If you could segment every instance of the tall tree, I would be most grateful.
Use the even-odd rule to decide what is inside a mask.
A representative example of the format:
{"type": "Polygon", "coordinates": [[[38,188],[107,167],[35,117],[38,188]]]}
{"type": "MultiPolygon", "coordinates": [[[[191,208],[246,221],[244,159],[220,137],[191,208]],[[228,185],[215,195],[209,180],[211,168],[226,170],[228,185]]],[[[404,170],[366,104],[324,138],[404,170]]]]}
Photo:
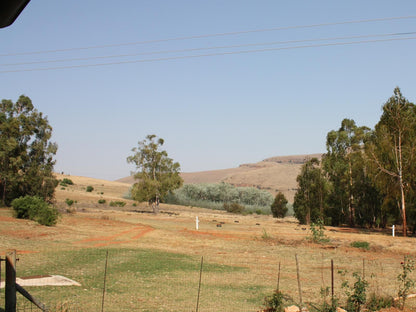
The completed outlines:
{"type": "Polygon", "coordinates": [[[53,168],[55,161],[53,158],[57,150],[57,144],[50,142],[52,128],[49,124],[47,118],[35,109],[30,98],[22,95],[15,104],[10,100],[2,100],[0,104],[0,201],[4,204],[8,205],[15,198],[27,195],[38,196],[46,200],[52,199],[57,182],[53,174],[53,168]]]}
{"type": "Polygon", "coordinates": [[[356,215],[357,203],[355,191],[359,191],[354,187],[356,180],[361,179],[364,168],[363,149],[364,151],[364,140],[370,129],[366,127],[358,127],[353,119],[344,119],[339,130],[330,131],[327,135],[327,142],[326,140],[327,151],[323,159],[323,166],[333,187],[330,198],[330,204],[339,216],[333,219],[335,224],[348,222],[350,226],[354,226],[356,221],[356,215]]]}
{"type": "Polygon", "coordinates": [[[384,104],[382,116],[376,126],[371,139],[366,146],[370,158],[371,158],[380,174],[381,179],[385,182],[390,185],[386,197],[396,200],[396,202],[401,214],[403,227],[403,235],[406,236],[407,231],[406,198],[411,184],[415,178],[414,171],[414,164],[416,153],[416,118],[415,105],[407,100],[401,93],[400,89],[397,86],[394,90],[394,95],[384,104]]]}
{"type": "Polygon", "coordinates": [[[324,176],[318,158],[313,158],[306,161],[302,167],[301,172],[297,177],[298,189],[295,195],[293,207],[294,208],[295,216],[299,221],[300,223],[309,224],[323,218],[326,207],[326,199],[328,192],[328,184],[324,176]]]}
{"type": "Polygon", "coordinates": [[[184,183],[179,174],[180,170],[180,164],[174,161],[170,158],[165,150],[159,150],[164,143],[162,138],[158,138],[153,134],[147,136],[145,140],[138,142],[138,147],[132,149],[133,155],[127,158],[127,162],[135,164],[137,171],[134,176],[138,182],[134,184],[131,191],[133,199],[140,201],[148,201],[153,203],[154,213],[158,212],[158,205],[159,200],[163,200],[166,195],[171,191],[180,187],[184,183]]]}

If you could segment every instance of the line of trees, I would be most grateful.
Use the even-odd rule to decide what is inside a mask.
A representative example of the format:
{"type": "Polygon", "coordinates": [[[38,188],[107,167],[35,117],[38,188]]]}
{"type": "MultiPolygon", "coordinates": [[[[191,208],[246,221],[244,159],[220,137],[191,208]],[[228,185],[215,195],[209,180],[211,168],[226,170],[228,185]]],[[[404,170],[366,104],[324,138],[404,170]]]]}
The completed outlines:
{"type": "Polygon", "coordinates": [[[297,178],[298,188],[294,201],[294,214],[301,223],[309,223],[322,220],[329,225],[336,225],[346,224],[350,226],[373,227],[385,227],[392,224],[402,223],[405,230],[409,226],[416,232],[416,106],[405,98],[397,86],[394,93],[383,106],[383,111],[379,121],[373,129],[363,126],[357,126],[353,119],[343,119],[340,129],[331,131],[327,134],[326,143],[327,152],[323,155],[322,160],[315,158],[307,160],[297,178]]]}

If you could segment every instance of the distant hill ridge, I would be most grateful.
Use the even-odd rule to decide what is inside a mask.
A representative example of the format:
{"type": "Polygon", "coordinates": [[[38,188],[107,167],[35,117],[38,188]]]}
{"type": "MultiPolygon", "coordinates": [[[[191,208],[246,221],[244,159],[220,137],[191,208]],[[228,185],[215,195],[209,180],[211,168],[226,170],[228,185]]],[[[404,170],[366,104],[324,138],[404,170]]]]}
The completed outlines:
{"type": "MultiPolygon", "coordinates": [[[[236,186],[253,187],[270,191],[274,195],[280,191],[286,196],[289,202],[293,202],[294,194],[296,193],[297,185],[296,179],[303,165],[307,159],[316,158],[321,159],[322,154],[309,154],[305,155],[279,156],[268,158],[256,163],[241,164],[239,167],[227,169],[204,171],[196,172],[180,173],[185,183],[214,183],[225,182],[236,186]]],[[[130,176],[117,180],[119,182],[129,183],[134,184],[134,178],[130,176]]]]}
{"type": "Polygon", "coordinates": [[[304,164],[306,160],[310,159],[315,158],[321,159],[323,154],[321,153],[319,154],[308,154],[304,155],[284,156],[278,156],[265,159],[264,162],[270,162],[285,163],[304,164]]]}

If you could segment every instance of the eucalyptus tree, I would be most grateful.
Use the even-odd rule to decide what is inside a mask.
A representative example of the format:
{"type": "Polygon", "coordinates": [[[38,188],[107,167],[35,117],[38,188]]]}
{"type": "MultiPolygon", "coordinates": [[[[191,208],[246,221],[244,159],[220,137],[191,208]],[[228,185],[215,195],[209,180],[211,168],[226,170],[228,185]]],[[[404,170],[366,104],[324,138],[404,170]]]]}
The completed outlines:
{"type": "Polygon", "coordinates": [[[137,181],[133,186],[131,192],[133,199],[140,201],[148,201],[152,203],[154,212],[157,213],[159,200],[163,200],[168,193],[182,186],[183,180],[180,176],[180,164],[172,159],[168,157],[168,153],[164,150],[160,150],[165,141],[153,134],[147,136],[144,141],[138,141],[138,146],[132,149],[133,154],[127,158],[127,162],[135,164],[137,172],[133,175],[137,181]]]}
{"type": "Polygon", "coordinates": [[[57,181],[53,174],[53,169],[55,162],[54,157],[57,150],[57,144],[50,141],[52,134],[52,128],[49,124],[48,119],[35,109],[30,98],[23,95],[15,102],[3,99],[0,103],[0,201],[2,204],[9,205],[13,199],[27,195],[40,197],[46,200],[52,200],[57,181]]]}
{"type": "Polygon", "coordinates": [[[395,87],[394,93],[383,106],[383,113],[369,141],[366,145],[369,157],[373,162],[374,167],[378,171],[377,180],[380,189],[385,190],[385,197],[395,202],[400,211],[405,237],[407,230],[407,219],[406,210],[407,196],[415,179],[416,135],[416,110],[415,105],[407,100],[402,94],[399,88],[395,87]]]}
{"type": "Polygon", "coordinates": [[[343,119],[341,126],[337,131],[333,130],[328,133],[326,142],[327,152],[323,158],[323,167],[328,176],[328,178],[332,185],[332,191],[329,199],[329,203],[332,207],[333,223],[337,224],[347,222],[351,226],[355,225],[356,220],[357,198],[356,191],[361,191],[354,186],[357,181],[362,178],[365,165],[364,152],[364,141],[370,129],[366,127],[358,127],[353,119],[343,119]]]}
{"type": "Polygon", "coordinates": [[[316,222],[323,219],[326,207],[326,199],[328,192],[328,183],[320,166],[320,162],[317,158],[313,158],[306,161],[303,165],[300,173],[297,178],[298,185],[298,189],[295,195],[293,205],[295,216],[300,223],[309,224],[312,222],[316,222]]]}

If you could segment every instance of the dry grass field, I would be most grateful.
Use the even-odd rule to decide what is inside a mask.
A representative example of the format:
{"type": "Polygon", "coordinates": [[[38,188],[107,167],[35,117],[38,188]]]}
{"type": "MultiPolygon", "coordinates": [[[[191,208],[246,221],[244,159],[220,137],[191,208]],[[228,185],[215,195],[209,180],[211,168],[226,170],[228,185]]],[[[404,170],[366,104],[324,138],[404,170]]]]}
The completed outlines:
{"type": "MultiPolygon", "coordinates": [[[[0,209],[0,255],[4,256],[7,250],[16,249],[18,254],[17,275],[21,277],[46,274],[60,274],[80,282],[82,286],[48,287],[29,287],[30,291],[50,305],[56,306],[69,305],[68,311],[101,311],[105,261],[108,250],[108,269],[105,311],[195,311],[198,291],[201,258],[203,257],[203,267],[199,303],[199,311],[261,311],[264,296],[271,295],[277,284],[279,262],[281,266],[279,286],[284,293],[290,295],[295,303],[300,301],[297,279],[295,254],[298,258],[303,303],[318,306],[324,299],[320,294],[320,290],[331,285],[330,262],[335,261],[335,294],[343,299],[344,295],[341,285],[343,279],[338,270],[348,271],[346,278],[352,282],[352,272],[363,272],[370,283],[369,291],[384,296],[396,296],[398,288],[397,276],[402,268],[400,264],[405,255],[416,256],[415,238],[391,237],[390,233],[375,232],[344,228],[326,228],[325,235],[331,240],[325,244],[314,244],[307,239],[311,234],[308,227],[298,225],[295,219],[278,220],[266,215],[235,215],[221,211],[161,204],[161,213],[154,215],[146,204],[138,205],[123,198],[131,184],[71,176],[57,176],[69,178],[74,182],[73,186],[64,187],[58,186],[56,194],[57,205],[64,211],[57,226],[49,227],[41,226],[31,221],[13,219],[11,210],[4,208],[0,209]],[[351,247],[351,242],[364,241],[369,243],[369,251],[351,247]],[[109,201],[123,201],[127,204],[121,208],[109,207],[109,201]],[[70,208],[64,203],[67,198],[76,201],[70,208]],[[93,192],[86,192],[86,186],[93,186],[93,192]],[[98,204],[98,199],[106,199],[106,204],[98,204]],[[196,216],[199,220],[199,230],[196,229],[196,216]]],[[[409,298],[409,307],[415,311],[416,304],[409,298]]],[[[0,293],[0,308],[4,299],[0,293]]]]}

